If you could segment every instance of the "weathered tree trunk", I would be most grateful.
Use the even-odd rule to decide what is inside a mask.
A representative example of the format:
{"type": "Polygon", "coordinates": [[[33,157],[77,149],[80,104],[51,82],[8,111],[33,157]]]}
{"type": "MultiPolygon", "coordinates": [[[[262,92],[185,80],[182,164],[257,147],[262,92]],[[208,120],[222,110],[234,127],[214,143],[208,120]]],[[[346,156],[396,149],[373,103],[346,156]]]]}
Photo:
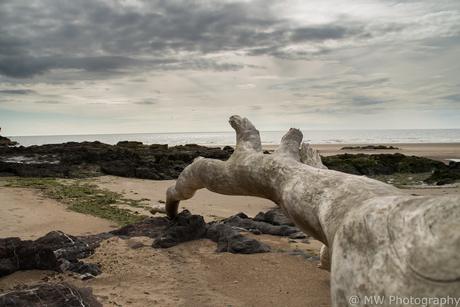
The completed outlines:
{"type": "Polygon", "coordinates": [[[198,189],[204,188],[220,194],[256,196],[269,199],[282,208],[283,212],[303,231],[324,243],[327,248],[322,249],[323,267],[328,268],[328,251],[331,262],[331,286],[333,306],[347,306],[351,296],[358,296],[360,306],[369,305],[371,296],[385,296],[383,306],[407,305],[405,301],[396,298],[457,297],[460,289],[460,196],[438,196],[420,197],[408,196],[395,187],[364,177],[323,169],[318,157],[303,144],[301,151],[302,132],[293,128],[282,138],[280,146],[273,154],[263,155],[259,133],[249,120],[233,115],[229,122],[236,131],[237,141],[235,152],[228,161],[198,158],[182,172],[175,185],[167,189],[166,207],[154,206],[150,212],[166,212],[171,219],[177,215],[179,201],[191,198],[198,189]]]}

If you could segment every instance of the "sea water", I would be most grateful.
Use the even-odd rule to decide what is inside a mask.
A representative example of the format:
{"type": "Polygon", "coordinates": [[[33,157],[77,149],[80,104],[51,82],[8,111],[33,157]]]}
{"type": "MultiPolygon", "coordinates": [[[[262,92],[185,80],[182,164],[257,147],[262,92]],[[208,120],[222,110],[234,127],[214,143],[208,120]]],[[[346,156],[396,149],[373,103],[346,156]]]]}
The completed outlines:
{"type": "MultiPolygon", "coordinates": [[[[121,141],[139,141],[147,145],[154,144],[167,144],[170,146],[190,144],[196,144],[208,146],[213,146],[234,145],[236,142],[235,132],[209,132],[187,133],[151,133],[129,134],[102,134],[80,135],[59,135],[37,136],[14,136],[8,137],[13,141],[17,141],[20,145],[25,146],[49,144],[56,144],[68,142],[99,141],[103,143],[114,145],[121,141]]],[[[312,144],[378,144],[405,143],[460,143],[460,129],[406,129],[402,130],[324,130],[302,131],[304,137],[302,141],[312,144]]],[[[261,139],[263,145],[278,145],[285,131],[260,131],[261,139]]]]}

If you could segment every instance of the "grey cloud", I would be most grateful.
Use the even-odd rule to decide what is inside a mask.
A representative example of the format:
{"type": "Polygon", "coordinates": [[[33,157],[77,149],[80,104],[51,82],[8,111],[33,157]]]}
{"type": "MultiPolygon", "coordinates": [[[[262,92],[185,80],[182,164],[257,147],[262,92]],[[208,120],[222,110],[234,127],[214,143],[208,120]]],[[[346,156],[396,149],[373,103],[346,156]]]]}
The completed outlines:
{"type": "Polygon", "coordinates": [[[332,54],[341,47],[328,48],[323,43],[330,40],[341,41],[357,39],[363,41],[374,36],[403,31],[407,25],[403,23],[374,23],[369,27],[362,22],[344,17],[327,24],[303,26],[292,20],[282,19],[272,4],[281,4],[283,0],[274,1],[260,0],[239,2],[166,0],[138,1],[139,7],[126,5],[119,1],[107,2],[92,0],[70,1],[65,2],[53,0],[36,2],[32,8],[27,0],[0,1],[0,13],[0,23],[0,74],[15,78],[30,78],[48,73],[55,69],[78,69],[90,72],[100,72],[107,76],[118,73],[125,69],[140,71],[149,70],[201,70],[228,71],[244,69],[245,65],[241,63],[221,62],[202,56],[224,52],[236,52],[250,56],[266,55],[283,59],[300,59],[307,60],[332,54]],[[301,48],[285,48],[296,44],[311,44],[315,47],[306,51],[301,48]],[[1,30],[11,27],[14,31],[1,30]]]}
{"type": "Polygon", "coordinates": [[[153,105],[158,103],[158,100],[156,99],[145,99],[138,101],[134,102],[135,104],[148,105],[153,105]]]}
{"type": "Polygon", "coordinates": [[[336,26],[329,25],[324,27],[315,27],[299,28],[294,30],[291,39],[293,42],[314,41],[322,41],[330,39],[340,39],[345,37],[347,33],[347,29],[341,26],[336,26]]]}
{"type": "Polygon", "coordinates": [[[460,102],[460,94],[451,94],[453,95],[448,95],[440,97],[442,99],[451,101],[456,102],[460,102]]]}
{"type": "Polygon", "coordinates": [[[50,70],[54,64],[50,59],[44,58],[38,59],[34,57],[28,55],[26,56],[20,56],[0,57],[0,74],[10,77],[17,78],[30,78],[35,76],[44,74],[50,70]]]}
{"type": "Polygon", "coordinates": [[[360,107],[379,104],[390,102],[390,100],[379,99],[372,97],[356,96],[350,97],[350,103],[351,105],[360,107]]]}
{"type": "Polygon", "coordinates": [[[22,89],[18,89],[20,90],[0,90],[0,93],[16,95],[23,95],[36,94],[36,91],[32,90],[22,89]]]}
{"type": "Polygon", "coordinates": [[[15,36],[3,30],[0,34],[0,54],[4,55],[0,60],[0,74],[15,78],[28,78],[45,74],[54,69],[80,69],[92,72],[111,72],[126,68],[142,68],[164,70],[179,70],[183,69],[225,71],[239,70],[245,67],[240,63],[224,63],[200,58],[199,54],[193,57],[183,57],[178,54],[183,51],[197,52],[202,54],[241,50],[250,55],[264,54],[282,58],[307,57],[313,54],[325,54],[328,50],[323,50],[313,53],[304,53],[288,54],[281,49],[290,42],[318,41],[332,39],[340,39],[352,32],[344,26],[328,25],[308,28],[302,27],[297,29],[286,21],[276,17],[276,12],[272,12],[269,1],[260,1],[233,3],[214,2],[162,1],[144,2],[142,9],[128,8],[97,1],[66,2],[54,1],[41,3],[44,7],[31,10],[24,1],[18,1],[2,3],[10,13],[0,26],[12,25],[16,28],[15,36]],[[39,26],[47,23],[49,27],[39,26]]]}
{"type": "Polygon", "coordinates": [[[138,60],[133,58],[118,56],[85,57],[79,58],[47,57],[35,57],[31,56],[19,57],[16,56],[12,57],[0,57],[0,74],[10,77],[17,78],[30,78],[48,73],[54,69],[77,69],[92,72],[106,73],[108,75],[127,69],[134,69],[141,71],[146,69],[169,70],[182,70],[186,69],[199,70],[228,71],[234,71],[242,69],[246,66],[241,63],[220,63],[213,60],[201,59],[180,60],[172,59],[144,60],[138,60]]]}

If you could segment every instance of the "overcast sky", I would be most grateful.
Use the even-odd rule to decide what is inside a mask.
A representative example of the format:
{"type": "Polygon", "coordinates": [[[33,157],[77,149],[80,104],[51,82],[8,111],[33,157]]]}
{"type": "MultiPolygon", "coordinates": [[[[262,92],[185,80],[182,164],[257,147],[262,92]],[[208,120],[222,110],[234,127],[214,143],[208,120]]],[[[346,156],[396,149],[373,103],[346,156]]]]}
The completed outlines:
{"type": "Polygon", "coordinates": [[[393,0],[350,0],[294,1],[286,0],[198,1],[154,0],[0,0],[0,124],[3,136],[31,135],[231,131],[227,118],[235,114],[247,117],[261,130],[284,130],[294,127],[304,130],[341,129],[460,128],[460,0],[397,1],[393,0]]]}

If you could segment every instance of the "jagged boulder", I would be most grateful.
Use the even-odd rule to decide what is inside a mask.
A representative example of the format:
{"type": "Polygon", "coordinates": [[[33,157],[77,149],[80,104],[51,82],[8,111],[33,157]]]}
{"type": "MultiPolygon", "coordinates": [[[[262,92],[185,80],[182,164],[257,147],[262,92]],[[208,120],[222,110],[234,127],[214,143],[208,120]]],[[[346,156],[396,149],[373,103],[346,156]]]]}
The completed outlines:
{"type": "Polygon", "coordinates": [[[41,269],[42,270],[51,270],[60,271],[59,264],[53,250],[50,246],[39,244],[29,240],[23,241],[19,238],[15,237],[0,239],[0,277],[1,277],[11,274],[16,271],[21,270],[41,269]]]}
{"type": "Polygon", "coordinates": [[[246,237],[233,229],[230,225],[214,223],[208,230],[205,237],[208,238],[217,243],[217,247],[216,252],[228,252],[236,254],[250,254],[272,252],[271,248],[266,244],[254,239],[246,237]]]}
{"type": "Polygon", "coordinates": [[[155,241],[153,242],[152,247],[157,248],[167,248],[178,245],[178,244],[189,241],[196,240],[204,236],[207,230],[207,226],[202,216],[198,215],[192,215],[188,210],[184,210],[179,214],[166,225],[163,229],[160,235],[157,236],[155,241]]]}
{"type": "Polygon", "coordinates": [[[19,270],[28,270],[35,269],[61,271],[61,269],[81,273],[85,273],[89,272],[93,275],[97,275],[102,272],[96,266],[89,264],[85,264],[78,260],[88,257],[94,253],[95,249],[104,238],[98,235],[82,237],[75,237],[64,233],[60,231],[53,231],[34,241],[28,240],[23,241],[19,238],[8,238],[0,239],[0,277],[7,275],[19,270]]]}
{"type": "Polygon", "coordinates": [[[52,284],[45,284],[29,286],[19,290],[12,291],[6,294],[0,296],[0,305],[3,306],[28,307],[37,307],[41,306],[54,307],[68,306],[69,307],[79,307],[84,306],[99,307],[103,306],[92,293],[92,288],[86,287],[82,289],[68,283],[62,282],[64,283],[52,284]]]}

